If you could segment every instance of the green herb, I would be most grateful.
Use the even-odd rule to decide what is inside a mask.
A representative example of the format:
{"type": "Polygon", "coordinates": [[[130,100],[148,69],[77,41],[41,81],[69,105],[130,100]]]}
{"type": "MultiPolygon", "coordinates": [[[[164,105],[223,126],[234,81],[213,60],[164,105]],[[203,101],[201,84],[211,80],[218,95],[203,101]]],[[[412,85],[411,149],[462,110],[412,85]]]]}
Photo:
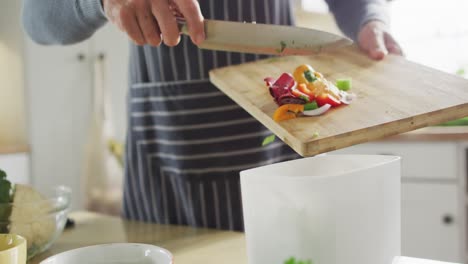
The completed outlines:
{"type": "Polygon", "coordinates": [[[274,135],[270,135],[265,138],[262,143],[262,146],[265,146],[270,144],[274,142],[276,138],[277,137],[273,134],[274,135]]]}
{"type": "Polygon", "coordinates": [[[318,105],[316,101],[313,101],[304,105],[304,111],[314,110],[318,108],[318,105]]]}
{"type": "Polygon", "coordinates": [[[464,68],[461,68],[457,70],[456,73],[457,75],[461,76],[465,76],[466,72],[464,68]]]}
{"type": "Polygon", "coordinates": [[[338,79],[336,82],[336,84],[337,88],[343,91],[347,91],[351,89],[352,85],[352,83],[351,79],[338,79]]]}
{"type": "Polygon", "coordinates": [[[302,95],[298,98],[300,98],[306,101],[307,102],[311,101],[310,100],[309,97],[305,96],[306,95],[302,95]]]}
{"type": "Polygon", "coordinates": [[[286,42],[282,41],[280,43],[280,48],[275,51],[278,53],[282,53],[285,49],[287,45],[286,42]]]}
{"type": "Polygon", "coordinates": [[[311,82],[309,83],[316,81],[314,80],[318,80],[317,79],[313,73],[309,70],[308,70],[304,72],[304,75],[308,82],[311,82]]]}
{"type": "Polygon", "coordinates": [[[283,263],[286,264],[312,264],[314,263],[310,260],[297,260],[293,257],[292,257],[288,259],[283,263]]]}

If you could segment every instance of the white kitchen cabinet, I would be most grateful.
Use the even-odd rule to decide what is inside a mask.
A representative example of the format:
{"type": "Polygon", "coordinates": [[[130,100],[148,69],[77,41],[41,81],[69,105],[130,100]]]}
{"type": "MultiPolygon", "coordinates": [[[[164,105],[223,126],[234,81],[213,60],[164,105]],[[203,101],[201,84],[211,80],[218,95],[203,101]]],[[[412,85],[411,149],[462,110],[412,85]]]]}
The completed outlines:
{"type": "Polygon", "coordinates": [[[457,142],[377,142],[358,145],[333,152],[334,153],[372,154],[379,154],[400,156],[402,159],[402,177],[405,179],[428,180],[456,180],[458,176],[458,161],[457,142]]]}
{"type": "Polygon", "coordinates": [[[29,157],[28,153],[15,153],[11,154],[0,154],[0,168],[6,172],[10,181],[14,183],[30,184],[29,161],[29,157]]]}
{"type": "Polygon", "coordinates": [[[63,185],[69,186],[73,190],[72,209],[84,209],[84,197],[85,151],[87,142],[89,142],[94,86],[97,78],[106,85],[111,92],[113,103],[111,107],[116,136],[119,141],[123,141],[125,137],[126,115],[125,97],[128,85],[127,79],[128,59],[128,41],[125,35],[109,24],[97,32],[92,38],[81,43],[69,46],[42,46],[34,43],[25,36],[25,70],[30,136],[32,168],[32,183],[40,190],[47,190],[50,186],[63,185]],[[102,63],[103,73],[96,72],[96,63],[99,59],[102,63]]]}
{"type": "Polygon", "coordinates": [[[26,69],[26,80],[30,138],[32,168],[32,184],[41,191],[47,191],[51,186],[64,185],[70,187],[73,193],[73,208],[80,208],[82,198],[81,181],[85,141],[88,131],[91,104],[90,99],[92,83],[89,56],[89,43],[84,43],[63,47],[50,47],[38,45],[27,39],[25,47],[26,69]]]}
{"type": "Polygon", "coordinates": [[[429,183],[404,183],[402,186],[402,255],[414,257],[432,259],[457,263],[464,262],[464,251],[460,243],[463,235],[462,228],[463,223],[458,208],[458,185],[449,183],[445,184],[429,183]]]}
{"type": "Polygon", "coordinates": [[[391,141],[362,144],[332,152],[332,154],[379,154],[401,156],[402,163],[402,253],[406,256],[465,263],[465,234],[464,198],[463,177],[466,177],[464,169],[465,164],[463,147],[457,141],[449,142],[445,141],[437,142],[408,141],[404,142],[391,141]]]}

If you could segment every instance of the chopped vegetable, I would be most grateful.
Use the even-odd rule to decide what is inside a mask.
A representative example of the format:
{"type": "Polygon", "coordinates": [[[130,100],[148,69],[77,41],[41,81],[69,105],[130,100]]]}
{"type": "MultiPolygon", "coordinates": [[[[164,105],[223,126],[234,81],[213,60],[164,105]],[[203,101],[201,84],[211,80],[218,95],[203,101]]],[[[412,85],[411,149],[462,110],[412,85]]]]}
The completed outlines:
{"type": "Polygon", "coordinates": [[[343,92],[341,96],[341,102],[344,104],[348,105],[352,103],[357,97],[355,94],[351,94],[346,92],[343,92]]]}
{"type": "Polygon", "coordinates": [[[273,119],[278,122],[281,121],[292,119],[296,118],[298,114],[304,111],[304,105],[300,104],[286,104],[281,106],[274,112],[273,119]]]}
{"type": "Polygon", "coordinates": [[[286,264],[312,264],[314,263],[310,260],[297,260],[293,257],[292,257],[288,259],[283,263],[286,264]]]}
{"type": "Polygon", "coordinates": [[[322,93],[316,97],[317,104],[320,106],[323,106],[328,104],[334,107],[341,105],[341,101],[337,99],[333,96],[327,93],[322,93]]]}
{"type": "MultiPolygon", "coordinates": [[[[282,101],[294,101],[295,96],[292,94],[291,90],[296,84],[294,78],[289,73],[284,73],[275,81],[271,77],[265,78],[265,82],[266,82],[269,88],[271,94],[275,100],[278,105],[286,104],[282,101]]],[[[300,98],[298,103],[304,102],[300,98]]]]}
{"type": "Polygon", "coordinates": [[[336,85],[324,78],[322,74],[315,71],[310,65],[304,64],[296,68],[293,75],[284,72],[276,82],[273,78],[266,78],[265,81],[270,90],[270,92],[276,103],[280,106],[275,112],[273,118],[276,121],[280,121],[292,119],[298,117],[300,113],[307,116],[315,116],[323,114],[331,108],[343,105],[347,105],[356,99],[356,95],[346,92],[351,88],[352,84],[350,79],[340,79],[336,81],[336,85]]]}
{"type": "Polygon", "coordinates": [[[296,69],[293,74],[295,81],[300,84],[303,83],[307,84],[310,81],[306,78],[305,74],[306,72],[313,73],[315,72],[313,68],[310,65],[304,64],[296,68],[296,69]]]}
{"type": "Polygon", "coordinates": [[[302,83],[297,86],[297,88],[298,90],[307,95],[308,95],[308,96],[310,100],[308,101],[312,101],[315,97],[314,91],[313,93],[309,88],[308,88],[306,84],[302,83]]]}
{"type": "Polygon", "coordinates": [[[307,116],[316,116],[321,115],[328,111],[331,107],[331,105],[329,104],[325,104],[319,108],[312,110],[304,111],[303,114],[307,116]]]}
{"type": "Polygon", "coordinates": [[[339,79],[337,80],[336,81],[336,87],[341,90],[343,91],[347,91],[351,89],[352,83],[351,79],[339,79]]]}
{"type": "Polygon", "coordinates": [[[284,51],[287,45],[286,46],[286,42],[282,41],[280,42],[281,48],[280,49],[282,53],[284,51]]]}
{"type": "Polygon", "coordinates": [[[466,72],[464,68],[461,68],[457,70],[456,73],[458,75],[463,77],[464,75],[465,77],[466,72]]]}
{"type": "Polygon", "coordinates": [[[317,81],[317,77],[314,75],[313,74],[311,71],[305,71],[304,74],[305,77],[308,82],[310,82],[310,83],[315,81],[316,79],[317,81]]]}
{"type": "Polygon", "coordinates": [[[306,94],[301,91],[297,89],[292,89],[291,91],[293,95],[304,100],[306,103],[311,101],[314,98],[312,98],[307,94],[306,94]]]}
{"type": "Polygon", "coordinates": [[[286,42],[282,41],[280,43],[280,48],[276,50],[278,54],[279,53],[282,53],[285,49],[287,45],[286,42]]]}
{"type": "Polygon", "coordinates": [[[276,138],[277,137],[273,134],[271,135],[270,135],[265,138],[264,139],[262,143],[262,146],[265,146],[270,144],[274,142],[276,138]]]}
{"type": "Polygon", "coordinates": [[[315,131],[317,132],[313,132],[315,133],[312,135],[312,138],[316,138],[319,137],[319,132],[315,131]]]}
{"type": "Polygon", "coordinates": [[[316,101],[314,101],[309,103],[308,103],[304,105],[304,109],[305,111],[314,110],[318,108],[318,105],[316,101]]]}

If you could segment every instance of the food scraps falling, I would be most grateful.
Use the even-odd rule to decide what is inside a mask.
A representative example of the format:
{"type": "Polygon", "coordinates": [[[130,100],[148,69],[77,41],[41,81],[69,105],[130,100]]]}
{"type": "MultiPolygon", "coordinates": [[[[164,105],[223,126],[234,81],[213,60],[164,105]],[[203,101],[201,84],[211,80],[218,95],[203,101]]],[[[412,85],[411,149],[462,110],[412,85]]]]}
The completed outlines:
{"type": "Polygon", "coordinates": [[[274,100],[279,107],[274,113],[273,118],[276,122],[292,119],[301,115],[306,116],[315,116],[322,115],[330,109],[342,105],[348,105],[357,97],[353,94],[348,92],[351,88],[351,79],[340,79],[334,84],[327,80],[321,73],[316,71],[309,65],[304,64],[296,68],[293,74],[284,73],[276,80],[270,77],[264,79],[274,100]]]}
{"type": "Polygon", "coordinates": [[[284,264],[312,264],[314,263],[310,260],[297,260],[296,258],[292,257],[284,261],[284,264]]]}

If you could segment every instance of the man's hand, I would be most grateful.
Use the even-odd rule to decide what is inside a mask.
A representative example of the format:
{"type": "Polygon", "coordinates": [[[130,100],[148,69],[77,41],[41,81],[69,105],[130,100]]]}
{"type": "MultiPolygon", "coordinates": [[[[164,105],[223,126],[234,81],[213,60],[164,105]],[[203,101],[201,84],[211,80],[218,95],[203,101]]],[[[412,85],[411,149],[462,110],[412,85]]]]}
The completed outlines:
{"type": "Polygon", "coordinates": [[[180,41],[180,36],[175,14],[179,14],[183,15],[186,21],[192,41],[196,44],[200,44],[205,38],[203,17],[197,0],[175,0],[171,1],[165,0],[102,0],[105,13],[109,20],[120,28],[124,32],[138,45],[143,45],[148,44],[154,46],[159,46],[162,41],[169,46],[176,46],[180,41]],[[173,4],[177,5],[174,8],[173,4]]]}
{"type": "Polygon", "coordinates": [[[393,38],[390,33],[389,33],[385,24],[379,21],[370,21],[364,25],[359,33],[358,37],[358,41],[359,45],[372,59],[379,60],[383,59],[388,53],[393,54],[399,55],[403,55],[403,51],[397,42],[393,38]]]}

